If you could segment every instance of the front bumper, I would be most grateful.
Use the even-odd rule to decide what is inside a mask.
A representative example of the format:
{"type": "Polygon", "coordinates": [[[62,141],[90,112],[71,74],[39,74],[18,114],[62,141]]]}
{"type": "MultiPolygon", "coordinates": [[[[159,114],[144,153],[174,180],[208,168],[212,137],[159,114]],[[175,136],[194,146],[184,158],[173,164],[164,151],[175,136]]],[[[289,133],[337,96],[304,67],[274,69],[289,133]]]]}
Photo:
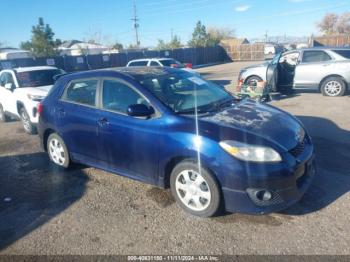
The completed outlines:
{"type": "Polygon", "coordinates": [[[288,187],[282,188],[275,187],[272,182],[270,187],[268,181],[260,181],[252,182],[253,186],[248,188],[245,190],[236,190],[229,188],[222,188],[225,202],[225,208],[227,211],[251,214],[263,214],[280,211],[289,207],[301,199],[309,187],[316,173],[316,167],[314,159],[314,154],[309,159],[296,167],[294,172],[288,180],[288,187]],[[255,193],[262,190],[266,190],[270,192],[272,196],[271,199],[267,200],[258,199],[255,193]]]}

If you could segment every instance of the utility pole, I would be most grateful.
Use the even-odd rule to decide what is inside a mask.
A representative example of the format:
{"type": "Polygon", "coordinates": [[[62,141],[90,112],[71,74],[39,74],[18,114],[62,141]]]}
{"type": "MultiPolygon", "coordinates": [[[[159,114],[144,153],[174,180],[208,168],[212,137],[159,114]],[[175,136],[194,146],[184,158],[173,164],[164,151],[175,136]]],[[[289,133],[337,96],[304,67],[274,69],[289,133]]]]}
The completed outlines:
{"type": "Polygon", "coordinates": [[[171,41],[172,41],[174,36],[173,32],[173,28],[171,28],[171,41]]]}
{"type": "Polygon", "coordinates": [[[138,32],[139,24],[138,22],[139,20],[137,16],[136,4],[135,0],[133,0],[133,18],[131,20],[133,21],[133,25],[135,32],[136,42],[136,46],[139,47],[140,45],[139,35],[138,32]]]}
{"type": "Polygon", "coordinates": [[[266,32],[264,36],[265,36],[265,43],[267,43],[268,39],[268,31],[266,29],[266,32]]]}

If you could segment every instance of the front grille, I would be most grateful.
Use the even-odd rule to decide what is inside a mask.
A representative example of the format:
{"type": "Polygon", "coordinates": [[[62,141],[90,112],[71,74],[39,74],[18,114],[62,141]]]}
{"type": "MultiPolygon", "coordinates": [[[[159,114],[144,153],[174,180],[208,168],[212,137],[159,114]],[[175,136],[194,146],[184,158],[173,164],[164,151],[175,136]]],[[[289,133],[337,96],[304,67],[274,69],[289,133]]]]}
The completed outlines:
{"type": "Polygon", "coordinates": [[[289,149],[289,153],[293,155],[295,157],[299,157],[297,156],[301,155],[304,150],[307,143],[307,141],[306,136],[302,142],[298,142],[298,143],[295,147],[290,150],[289,149]]]}

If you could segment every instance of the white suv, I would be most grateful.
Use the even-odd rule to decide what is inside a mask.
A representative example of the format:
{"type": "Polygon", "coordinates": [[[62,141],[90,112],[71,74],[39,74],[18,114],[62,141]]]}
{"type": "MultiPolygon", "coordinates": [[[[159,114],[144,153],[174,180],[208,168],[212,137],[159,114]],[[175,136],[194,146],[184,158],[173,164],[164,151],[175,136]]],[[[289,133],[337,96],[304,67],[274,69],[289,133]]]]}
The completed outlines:
{"type": "Polygon", "coordinates": [[[183,64],[176,60],[171,58],[146,58],[144,59],[138,59],[129,61],[127,65],[125,66],[129,67],[142,66],[146,66],[165,67],[163,66],[169,67],[178,68],[191,73],[199,76],[199,73],[192,69],[192,64],[187,63],[183,64]]]}
{"type": "Polygon", "coordinates": [[[30,67],[7,69],[0,72],[0,121],[4,122],[8,121],[10,117],[21,119],[24,128],[27,133],[32,134],[36,134],[36,125],[38,122],[38,117],[37,106],[40,101],[44,99],[54,83],[54,76],[64,73],[64,71],[54,67],[46,66],[38,66],[36,67],[30,67]]]}

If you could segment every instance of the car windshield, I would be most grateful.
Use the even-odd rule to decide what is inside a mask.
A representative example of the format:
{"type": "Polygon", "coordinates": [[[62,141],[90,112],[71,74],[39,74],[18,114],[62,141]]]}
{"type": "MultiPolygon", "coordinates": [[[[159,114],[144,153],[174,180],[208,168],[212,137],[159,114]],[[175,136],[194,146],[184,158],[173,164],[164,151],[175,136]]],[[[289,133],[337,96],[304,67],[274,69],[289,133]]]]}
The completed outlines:
{"type": "Polygon", "coordinates": [[[52,85],[54,84],[54,76],[61,74],[62,74],[62,71],[58,69],[46,69],[44,70],[38,70],[32,71],[18,72],[16,73],[19,86],[22,87],[34,87],[52,85]]]}
{"type": "Polygon", "coordinates": [[[184,66],[180,63],[177,61],[173,59],[168,59],[164,60],[160,60],[160,63],[164,66],[170,67],[183,68],[184,66]]]}
{"type": "Polygon", "coordinates": [[[201,78],[185,72],[181,73],[177,72],[178,73],[172,73],[161,75],[157,75],[138,77],[139,82],[150,91],[167,106],[171,108],[175,112],[181,114],[192,114],[196,113],[196,107],[197,109],[197,113],[205,113],[218,110],[233,103],[233,97],[221,87],[211,82],[209,82],[201,78]]]}

